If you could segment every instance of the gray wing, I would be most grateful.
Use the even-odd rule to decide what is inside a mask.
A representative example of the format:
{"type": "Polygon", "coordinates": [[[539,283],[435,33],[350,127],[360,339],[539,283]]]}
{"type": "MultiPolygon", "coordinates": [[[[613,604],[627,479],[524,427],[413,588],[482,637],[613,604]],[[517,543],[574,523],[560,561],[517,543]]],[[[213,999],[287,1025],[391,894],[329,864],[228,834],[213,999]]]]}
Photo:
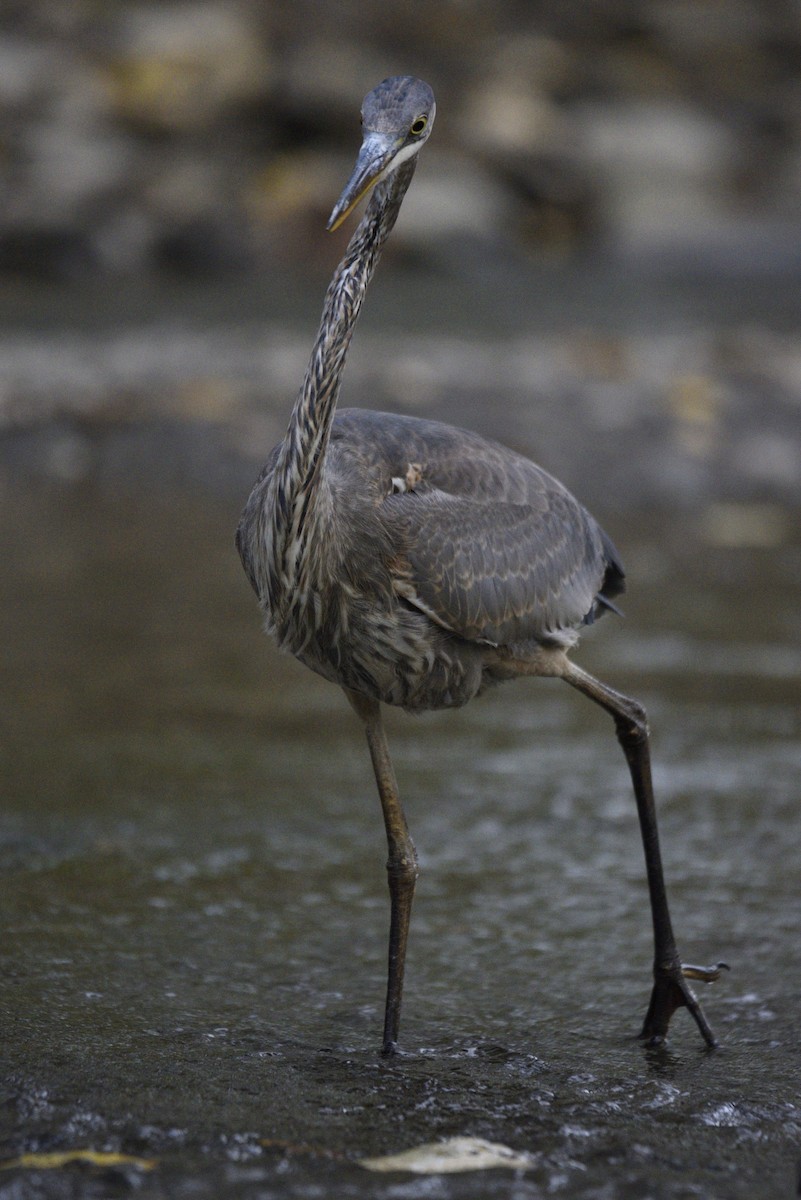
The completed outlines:
{"type": "Polygon", "coordinates": [[[502,645],[530,640],[555,640],[593,619],[623,587],[624,572],[615,548],[603,530],[563,485],[526,458],[476,434],[430,421],[345,409],[340,415],[342,442],[366,466],[369,461],[375,483],[385,489],[378,511],[395,553],[393,568],[397,591],[439,623],[464,638],[502,645]],[[409,488],[393,495],[392,480],[409,480],[409,488]]]}
{"type": "Polygon", "coordinates": [[[400,570],[400,592],[446,627],[464,638],[502,645],[532,640],[553,640],[595,618],[599,595],[610,590],[609,543],[595,522],[566,491],[543,485],[539,505],[479,501],[438,492],[394,496],[387,499],[384,517],[401,549],[408,571],[400,570]]]}

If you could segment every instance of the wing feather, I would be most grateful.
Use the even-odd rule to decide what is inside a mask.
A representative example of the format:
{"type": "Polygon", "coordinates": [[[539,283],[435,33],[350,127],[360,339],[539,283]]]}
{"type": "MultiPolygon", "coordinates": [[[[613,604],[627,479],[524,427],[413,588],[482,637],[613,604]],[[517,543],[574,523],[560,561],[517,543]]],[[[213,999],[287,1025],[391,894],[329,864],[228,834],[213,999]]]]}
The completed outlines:
{"type": "Polygon", "coordinates": [[[409,494],[388,498],[384,519],[401,545],[408,570],[407,582],[423,608],[436,615],[439,622],[464,638],[500,644],[546,639],[577,628],[590,616],[607,568],[599,529],[568,493],[556,492],[543,512],[523,504],[485,502],[433,492],[426,494],[409,494]]]}
{"type": "Polygon", "coordinates": [[[341,480],[352,480],[357,459],[362,477],[371,479],[378,516],[394,549],[393,570],[397,591],[443,626],[466,639],[505,645],[533,640],[562,640],[601,611],[597,596],[611,597],[623,590],[623,568],[611,541],[592,517],[561,483],[523,456],[475,433],[425,420],[363,410],[341,410],[334,427],[334,462],[341,453],[341,480]],[[413,464],[414,488],[397,494],[392,481],[405,478],[413,464]]]}

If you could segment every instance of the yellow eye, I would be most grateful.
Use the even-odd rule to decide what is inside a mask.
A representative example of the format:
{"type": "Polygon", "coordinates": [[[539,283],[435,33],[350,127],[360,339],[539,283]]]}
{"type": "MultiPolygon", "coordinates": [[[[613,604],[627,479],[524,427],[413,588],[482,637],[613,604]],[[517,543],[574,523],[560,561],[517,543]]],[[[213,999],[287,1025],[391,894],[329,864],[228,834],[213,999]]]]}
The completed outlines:
{"type": "Polygon", "coordinates": [[[417,117],[410,127],[410,133],[415,136],[421,135],[424,131],[427,125],[428,118],[424,115],[417,117]]]}

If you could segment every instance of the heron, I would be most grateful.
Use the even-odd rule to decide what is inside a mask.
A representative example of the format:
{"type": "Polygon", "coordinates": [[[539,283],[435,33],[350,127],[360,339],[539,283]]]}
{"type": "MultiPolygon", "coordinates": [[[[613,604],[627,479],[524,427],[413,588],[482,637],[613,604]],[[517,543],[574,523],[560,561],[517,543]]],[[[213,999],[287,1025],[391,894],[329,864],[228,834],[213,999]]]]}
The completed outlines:
{"type": "Polygon", "coordinates": [[[283,440],[273,449],[247,501],[236,535],[239,554],[265,617],[265,626],[281,647],[322,677],[340,686],[364,728],[383,814],[388,849],[387,870],[390,899],[389,953],[382,1050],[386,1056],[397,1052],[407,945],[418,860],[402,806],[382,718],[382,704],[416,712],[462,706],[493,685],[519,677],[538,676],[562,679],[610,714],[631,774],[642,838],[654,936],[653,985],[640,1036],[653,1045],[665,1040],[673,1012],[686,1006],[708,1047],[717,1041],[689,981],[712,982],[726,964],[703,967],[682,964],[674,938],[661,860],[651,773],[647,716],[642,706],[576,666],[568,656],[583,628],[611,609],[624,587],[624,569],[612,540],[565,486],[527,458],[473,432],[412,416],[337,406],[346,358],[365,294],[435,121],[433,89],[414,76],[387,78],[365,97],[362,107],[363,138],[354,169],[331,214],[327,228],[334,232],[369,192],[370,199],[327,288],[318,334],[283,440]]]}

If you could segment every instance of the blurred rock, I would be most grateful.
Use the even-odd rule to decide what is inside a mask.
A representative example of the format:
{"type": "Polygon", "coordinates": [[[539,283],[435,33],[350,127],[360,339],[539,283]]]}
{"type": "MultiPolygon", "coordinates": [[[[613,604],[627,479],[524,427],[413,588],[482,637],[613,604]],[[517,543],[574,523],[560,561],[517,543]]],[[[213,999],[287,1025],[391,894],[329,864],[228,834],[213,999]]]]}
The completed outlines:
{"type": "Polygon", "coordinates": [[[619,252],[647,253],[690,245],[695,253],[701,251],[706,236],[717,226],[726,207],[727,182],[731,179],[736,142],[722,122],[681,102],[635,103],[628,101],[586,103],[573,110],[574,126],[583,146],[583,159],[601,197],[603,234],[619,252]]]}
{"type": "Polygon", "coordinates": [[[161,131],[190,134],[209,129],[220,117],[262,97],[268,91],[271,77],[271,58],[253,9],[210,1],[198,3],[157,5],[130,4],[121,6],[120,19],[114,31],[114,47],[104,69],[110,90],[113,112],[123,120],[161,131]]]}
{"type": "Polygon", "coordinates": [[[276,90],[275,100],[278,116],[302,133],[303,129],[312,134],[317,131],[353,126],[363,95],[390,72],[380,51],[368,43],[344,40],[333,41],[312,32],[310,36],[298,36],[288,48],[280,69],[280,85],[276,90]]]}
{"type": "MultiPolygon", "coordinates": [[[[412,339],[361,330],[348,369],[345,403],[434,417],[477,429],[532,456],[580,492],[583,500],[599,512],[653,507],[692,512],[713,504],[773,505],[795,512],[801,503],[801,402],[795,379],[798,355],[795,335],[770,336],[770,361],[764,362],[762,338],[741,338],[736,359],[725,342],[708,333],[653,333],[634,336],[565,333],[498,339],[421,334],[412,339]]],[[[278,325],[192,331],[172,321],[135,330],[54,337],[6,337],[0,341],[0,467],[19,467],[43,477],[114,479],[114,464],[124,462],[132,478],[175,486],[185,478],[226,480],[238,486],[256,474],[270,446],[284,434],[289,407],[304,372],[311,339],[278,325]],[[171,452],[148,457],[166,437],[171,452]]],[[[718,520],[716,539],[769,537],[746,523],[741,534],[723,532],[718,520]]]]}
{"type": "MultiPolygon", "coordinates": [[[[600,5],[551,1],[529,10],[507,0],[486,10],[474,5],[465,19],[404,3],[392,10],[349,2],[330,10],[305,0],[289,6],[255,0],[187,0],[158,4],[127,0],[99,9],[88,0],[34,0],[0,9],[0,247],[0,269],[60,276],[76,261],[87,272],[231,271],[227,245],[243,244],[238,269],[306,255],[305,234],[331,199],[326,172],[303,182],[301,172],[328,157],[349,165],[355,150],[362,93],[388,73],[412,69],[430,80],[441,102],[436,139],[441,175],[428,194],[449,192],[453,236],[483,237],[490,251],[500,235],[515,251],[568,255],[597,246],[614,256],[675,256],[680,268],[700,259],[743,271],[801,261],[801,92],[793,65],[801,49],[801,25],[790,6],[765,6],[757,0],[662,0],[636,5],[617,0],[600,5]],[[224,250],[207,253],[199,228],[224,250]],[[65,244],[86,247],[78,256],[64,255],[65,244]]],[[[444,234],[448,207],[436,200],[430,227],[444,234]]]]}
{"type": "Polygon", "coordinates": [[[552,97],[561,90],[575,66],[566,47],[551,38],[524,35],[513,38],[503,38],[488,55],[466,98],[459,120],[461,142],[490,157],[520,154],[529,156],[551,151],[569,135],[570,122],[552,97]]]}
{"type": "Polygon", "coordinates": [[[556,100],[576,70],[575,59],[564,44],[544,36],[501,37],[469,92],[459,121],[460,141],[483,161],[487,173],[516,200],[514,222],[510,227],[501,205],[493,225],[506,229],[517,242],[559,249],[576,246],[593,223],[587,176],[572,149],[578,144],[571,116],[556,100]]]}

